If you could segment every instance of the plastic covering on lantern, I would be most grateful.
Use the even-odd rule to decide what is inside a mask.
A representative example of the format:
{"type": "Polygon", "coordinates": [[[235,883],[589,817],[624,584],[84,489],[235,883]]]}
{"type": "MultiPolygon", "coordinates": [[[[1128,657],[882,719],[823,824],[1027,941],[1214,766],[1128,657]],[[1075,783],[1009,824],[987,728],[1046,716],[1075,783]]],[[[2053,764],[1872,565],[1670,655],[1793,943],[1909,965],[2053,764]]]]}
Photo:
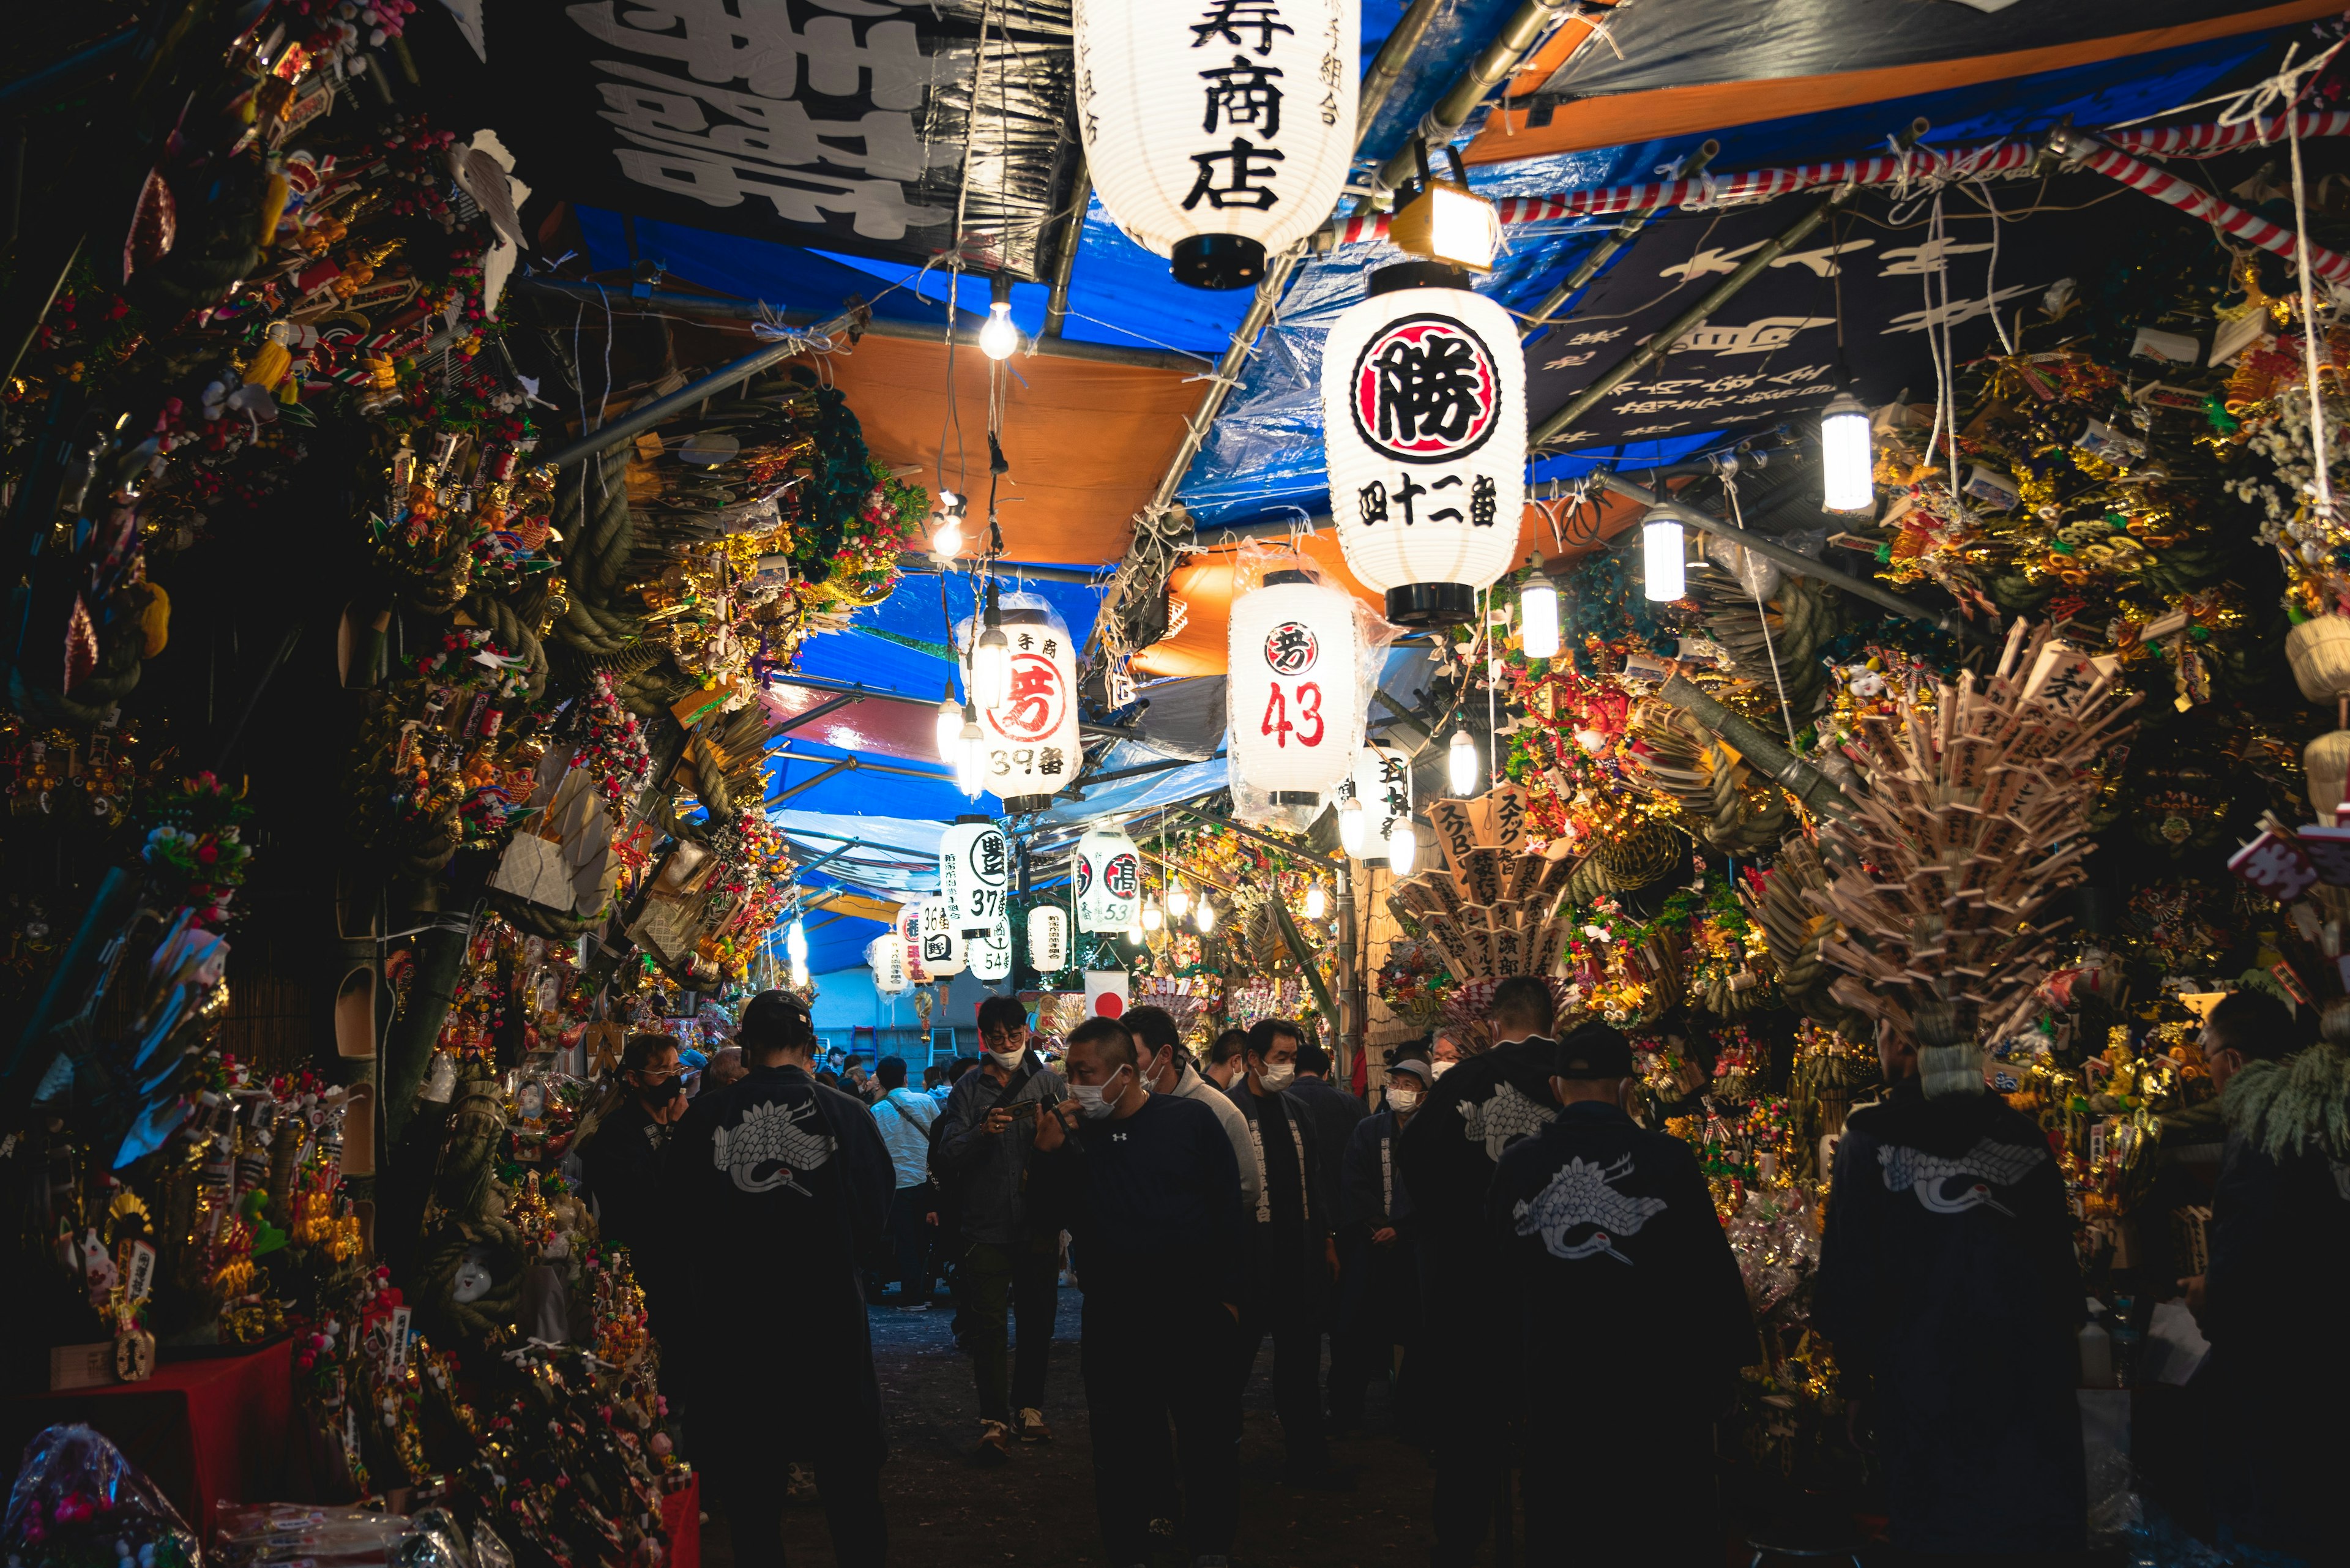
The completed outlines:
{"type": "Polygon", "coordinates": [[[1070,961],[1068,913],[1055,905],[1040,905],[1030,909],[1026,919],[1029,967],[1044,974],[1054,974],[1066,968],[1070,961]]]}
{"type": "MultiPolygon", "coordinates": [[[[1074,779],[1082,762],[1076,670],[1076,642],[1060,611],[1042,594],[1016,590],[1001,594],[997,605],[1000,626],[1010,646],[1009,689],[1003,701],[979,714],[986,754],[982,765],[981,788],[1003,799],[1007,812],[1039,809],[1074,779]]],[[[957,648],[970,648],[980,630],[976,617],[965,617],[953,627],[957,648]]]]}
{"type": "Polygon", "coordinates": [[[1349,781],[1363,741],[1371,697],[1396,631],[1357,596],[1328,578],[1314,559],[1285,548],[1244,545],[1235,557],[1228,652],[1226,753],[1236,819],[1247,823],[1306,827],[1349,781]]]}
{"type": "Polygon", "coordinates": [[[909,990],[912,982],[908,973],[904,944],[894,932],[887,932],[868,942],[866,951],[867,962],[871,971],[876,992],[884,995],[894,995],[909,990]]]}
{"type": "Polygon", "coordinates": [[[1141,863],[1139,850],[1121,826],[1099,826],[1089,828],[1079,840],[1076,852],[1079,930],[1091,934],[1109,932],[1123,933],[1139,919],[1141,896],[1141,863]]]}
{"type": "Polygon", "coordinates": [[[940,980],[962,972],[970,961],[971,942],[950,905],[943,897],[923,900],[919,906],[921,968],[928,978],[940,980]]]}

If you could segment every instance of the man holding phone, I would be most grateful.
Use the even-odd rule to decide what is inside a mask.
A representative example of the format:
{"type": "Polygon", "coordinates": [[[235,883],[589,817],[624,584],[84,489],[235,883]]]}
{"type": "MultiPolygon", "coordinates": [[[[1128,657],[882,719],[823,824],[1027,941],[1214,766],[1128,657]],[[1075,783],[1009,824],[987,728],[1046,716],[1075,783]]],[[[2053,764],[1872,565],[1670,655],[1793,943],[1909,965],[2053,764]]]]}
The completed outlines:
{"type": "Polygon", "coordinates": [[[1014,1433],[1023,1441],[1051,1440],[1041,1409],[1057,1299],[1060,1218],[1045,1204],[1032,1202],[1029,1180],[1040,1112],[1067,1097],[1060,1076],[1039,1064],[1030,1049],[1027,1014],[1017,998],[1005,996],[983,1000],[977,1016],[983,1048],[980,1067],[959,1082],[941,1117],[935,1163],[958,1189],[961,1210],[961,1259],[983,1429],[972,1459],[983,1466],[1004,1463],[1014,1433]],[[1016,1326],[1016,1352],[1007,1359],[1007,1328],[1016,1326]]]}

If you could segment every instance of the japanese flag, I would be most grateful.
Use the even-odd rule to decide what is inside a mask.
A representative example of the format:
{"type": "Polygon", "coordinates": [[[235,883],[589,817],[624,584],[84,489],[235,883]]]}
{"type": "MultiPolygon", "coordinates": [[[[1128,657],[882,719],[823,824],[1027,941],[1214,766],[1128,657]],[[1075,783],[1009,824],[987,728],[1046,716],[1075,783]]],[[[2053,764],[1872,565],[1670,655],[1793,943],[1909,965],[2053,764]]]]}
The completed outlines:
{"type": "Polygon", "coordinates": [[[1129,1001],[1128,974],[1122,971],[1087,971],[1085,980],[1087,1015],[1118,1019],[1125,1013],[1129,1001]]]}

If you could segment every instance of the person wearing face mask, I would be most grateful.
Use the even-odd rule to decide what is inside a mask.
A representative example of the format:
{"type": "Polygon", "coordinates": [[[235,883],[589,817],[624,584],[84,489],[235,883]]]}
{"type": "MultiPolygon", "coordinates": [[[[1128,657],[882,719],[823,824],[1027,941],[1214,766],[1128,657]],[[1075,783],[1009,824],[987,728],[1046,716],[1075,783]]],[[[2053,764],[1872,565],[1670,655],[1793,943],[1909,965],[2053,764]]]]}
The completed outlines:
{"type": "Polygon", "coordinates": [[[1167,1504],[1170,1474],[1180,1481],[1182,1534],[1195,1565],[1217,1568],[1229,1562],[1236,1521],[1238,1407],[1228,1394],[1243,1282],[1246,1228],[1238,1160],[1211,1106],[1148,1086],[1166,1051],[1141,1048],[1124,1022],[1095,1017],[1070,1033],[1066,1061],[1071,1096],[1039,1123],[1037,1172],[1063,1199],[1084,1293],[1081,1363],[1092,1434],[1097,1510],[1107,1561],[1115,1568],[1147,1563],[1154,1553],[1149,1522],[1167,1504]]]}
{"type": "Polygon", "coordinates": [[[961,1079],[941,1117],[932,1166],[954,1189],[961,1232],[958,1268],[962,1329],[973,1358],[983,1429],[972,1459],[982,1465],[1002,1464],[1008,1457],[1008,1440],[1045,1441],[1053,1436],[1041,1413],[1057,1296],[1060,1220],[1049,1202],[1032,1200],[1028,1176],[1042,1113],[1067,1096],[1064,1079],[1035,1061],[1030,1050],[1026,1012],[1016,997],[993,995],[980,1003],[978,1021],[983,1050],[979,1069],[961,1079]],[[1006,1357],[1007,1329],[1015,1327],[1016,1351],[1006,1357]]]}
{"type": "Polygon", "coordinates": [[[1415,1116],[1432,1076],[1429,1062],[1416,1048],[1400,1052],[1387,1063],[1384,1105],[1353,1127],[1344,1151],[1338,1213],[1341,1267],[1341,1301],[1329,1382],[1331,1426],[1341,1432],[1361,1423],[1367,1385],[1396,1377],[1393,1404],[1400,1417],[1407,1407],[1395,1352],[1409,1344],[1419,1315],[1419,1273],[1409,1192],[1394,1168],[1394,1138],[1415,1116]]]}
{"type": "Polygon", "coordinates": [[[658,1325],[663,1306],[671,1306],[667,1241],[671,1227],[658,1200],[657,1190],[668,1146],[689,1107],[679,1043],[671,1035],[637,1032],[625,1041],[614,1091],[580,1145],[580,1159],[585,1184],[603,1237],[630,1247],[638,1279],[646,1291],[648,1312],[658,1325]]]}
{"type": "Polygon", "coordinates": [[[1286,1455],[1285,1479],[1291,1485],[1317,1490],[1343,1490],[1351,1479],[1330,1466],[1320,1386],[1321,1342],[1327,1301],[1338,1270],[1331,1212],[1311,1108],[1290,1090],[1304,1032],[1290,1021],[1267,1018],[1248,1031],[1243,1077],[1236,1080],[1232,1097],[1250,1124],[1253,1158],[1260,1176],[1260,1193],[1253,1210],[1251,1288],[1241,1322],[1241,1350],[1233,1372],[1235,1395],[1244,1387],[1263,1342],[1270,1336],[1274,1347],[1274,1398],[1286,1455]]]}
{"type": "Polygon", "coordinates": [[[1464,1054],[1456,1038],[1449,1030],[1433,1035],[1430,1050],[1430,1084],[1440,1077],[1463,1059],[1464,1054]]]}
{"type": "MultiPolygon", "coordinates": [[[[1514,975],[1495,984],[1485,1020],[1494,1044],[1437,1074],[1419,1112],[1395,1139],[1396,1167],[1409,1183],[1419,1227],[1423,1322],[1432,1327],[1479,1323],[1491,1315],[1496,1260],[1482,1226],[1484,1200],[1501,1155],[1512,1143],[1537,1133],[1558,1114],[1550,1082],[1555,1002],[1547,981],[1514,975]]],[[[1488,1342],[1475,1333],[1431,1332],[1423,1337],[1415,1381],[1422,1400],[1436,1471],[1432,1510],[1437,1568],[1459,1568],[1474,1561],[1494,1518],[1509,1519],[1494,1490],[1509,1482],[1499,1437],[1505,1426],[1488,1342]]]]}
{"type": "Polygon", "coordinates": [[[1201,1071],[1204,1077],[1227,1095],[1237,1094],[1245,1072],[1244,1055],[1248,1039],[1248,1031],[1229,1028],[1222,1033],[1211,1047],[1201,1071]]]}
{"type": "MultiPolygon", "coordinates": [[[[1129,1009],[1120,1019],[1139,1050],[1139,1064],[1146,1086],[1154,1094],[1195,1100],[1206,1106],[1217,1117],[1232,1147],[1241,1172],[1243,1203],[1253,1213],[1260,1189],[1248,1120],[1226,1092],[1191,1066],[1173,1016],[1161,1007],[1143,1006],[1129,1009]]],[[[1245,1041],[1245,1032],[1232,1032],[1245,1041]]]]}
{"type": "Polygon", "coordinates": [[[1707,1182],[1687,1142],[1638,1127],[1622,1107],[1636,1079],[1628,1041],[1606,1023],[1586,1023],[1557,1044],[1550,1088],[1562,1109],[1545,1127],[1502,1153],[1485,1208],[1484,1227],[1498,1264],[1503,1308],[1484,1353],[1519,1370],[1510,1382],[1525,1416],[1527,1568],[1636,1563],[1685,1568],[1722,1562],[1724,1542],[1712,1512],[1711,1423],[1733,1397],[1740,1369],[1760,1356],[1742,1277],[1717,1217],[1707,1182]],[[1643,1344],[1671,1347],[1662,1357],[1638,1354],[1643,1344]]]}

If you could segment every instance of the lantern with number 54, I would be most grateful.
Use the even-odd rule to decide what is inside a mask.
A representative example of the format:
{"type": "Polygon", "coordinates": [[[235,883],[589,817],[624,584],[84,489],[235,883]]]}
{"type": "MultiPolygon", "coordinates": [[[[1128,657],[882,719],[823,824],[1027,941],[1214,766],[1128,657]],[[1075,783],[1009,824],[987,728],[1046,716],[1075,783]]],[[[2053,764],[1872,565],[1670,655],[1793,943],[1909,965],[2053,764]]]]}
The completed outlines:
{"type": "Polygon", "coordinates": [[[1361,677],[1362,651],[1353,597],[1295,568],[1267,572],[1263,585],[1235,601],[1229,622],[1228,754],[1236,777],[1272,794],[1278,805],[1314,805],[1349,778],[1366,729],[1361,677]]]}

